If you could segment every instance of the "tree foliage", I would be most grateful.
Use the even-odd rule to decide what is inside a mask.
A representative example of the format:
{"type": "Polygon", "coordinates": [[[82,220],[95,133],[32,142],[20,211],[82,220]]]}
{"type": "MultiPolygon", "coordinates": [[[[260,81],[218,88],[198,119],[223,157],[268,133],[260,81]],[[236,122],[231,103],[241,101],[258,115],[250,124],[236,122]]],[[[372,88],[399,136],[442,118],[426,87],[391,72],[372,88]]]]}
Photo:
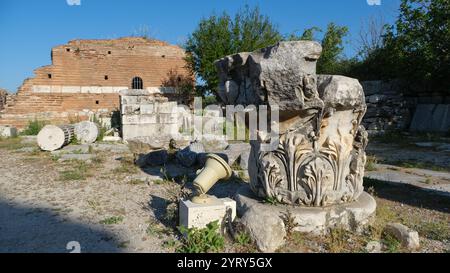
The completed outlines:
{"type": "Polygon", "coordinates": [[[397,78],[405,80],[412,91],[449,91],[450,81],[450,1],[446,0],[402,0],[400,7],[400,14],[394,25],[386,26],[383,41],[382,47],[374,50],[352,69],[351,74],[361,79],[388,79],[397,78]]]}
{"type": "Polygon", "coordinates": [[[267,16],[262,15],[258,7],[251,9],[247,6],[243,10],[239,11],[233,18],[225,12],[221,15],[213,15],[207,18],[201,20],[196,30],[189,36],[185,46],[188,56],[186,59],[189,69],[204,81],[204,92],[216,89],[218,82],[216,69],[214,65],[214,61],[228,55],[240,52],[252,51],[272,45],[281,40],[281,36],[276,25],[273,24],[267,16]]]}

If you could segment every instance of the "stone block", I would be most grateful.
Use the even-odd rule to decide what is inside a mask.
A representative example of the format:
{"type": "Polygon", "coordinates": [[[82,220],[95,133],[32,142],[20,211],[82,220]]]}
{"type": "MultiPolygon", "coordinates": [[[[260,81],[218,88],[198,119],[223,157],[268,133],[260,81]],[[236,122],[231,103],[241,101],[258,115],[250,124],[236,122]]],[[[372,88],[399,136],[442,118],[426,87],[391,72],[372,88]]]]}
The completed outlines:
{"type": "Polygon", "coordinates": [[[389,234],[401,242],[402,246],[407,248],[411,250],[415,250],[419,248],[420,246],[420,242],[418,232],[410,229],[402,224],[398,223],[391,223],[386,226],[385,231],[385,232],[389,234]]]}
{"type": "Polygon", "coordinates": [[[17,135],[17,129],[14,127],[4,126],[0,126],[0,137],[4,137],[7,138],[12,137],[16,137],[17,135]]]}
{"type": "Polygon", "coordinates": [[[54,85],[56,86],[51,86],[51,93],[61,93],[62,91],[62,86],[57,85],[59,86],[54,85]]]}
{"type": "Polygon", "coordinates": [[[140,105],[140,113],[143,114],[153,114],[154,112],[154,104],[143,104],[145,105],[140,105]]]}
{"type": "Polygon", "coordinates": [[[227,211],[231,209],[231,216],[233,221],[236,216],[236,202],[229,198],[218,199],[218,198],[211,196],[213,200],[210,204],[197,204],[193,203],[189,200],[180,200],[179,224],[186,227],[191,228],[205,228],[207,224],[218,220],[220,225],[223,221],[227,215],[227,211]]]}
{"type": "Polygon", "coordinates": [[[81,93],[81,87],[79,86],[62,86],[61,92],[64,93],[81,93]]]}
{"type": "Polygon", "coordinates": [[[440,132],[447,133],[450,129],[450,104],[438,104],[440,105],[432,104],[420,104],[416,106],[416,110],[411,123],[410,131],[421,131],[436,132],[440,132]]]}
{"type": "Polygon", "coordinates": [[[51,92],[51,88],[50,86],[38,85],[33,85],[32,89],[33,91],[33,93],[49,93],[51,92]]]}

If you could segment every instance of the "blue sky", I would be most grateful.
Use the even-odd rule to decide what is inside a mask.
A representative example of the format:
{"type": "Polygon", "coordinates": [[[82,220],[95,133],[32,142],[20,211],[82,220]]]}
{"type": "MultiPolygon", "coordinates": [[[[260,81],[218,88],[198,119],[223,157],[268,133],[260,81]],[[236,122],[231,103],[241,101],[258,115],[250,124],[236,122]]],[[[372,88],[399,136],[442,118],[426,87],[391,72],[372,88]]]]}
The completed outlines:
{"type": "Polygon", "coordinates": [[[385,23],[392,23],[398,15],[399,0],[381,0],[381,5],[368,5],[366,0],[248,0],[244,1],[232,0],[190,0],[153,1],[149,0],[0,0],[0,87],[15,92],[25,78],[33,76],[33,70],[41,66],[51,64],[50,51],[53,46],[64,44],[73,39],[101,39],[128,36],[143,26],[148,26],[150,34],[156,38],[180,45],[196,27],[200,19],[214,12],[219,13],[225,11],[232,14],[247,4],[251,6],[259,5],[262,13],[267,14],[278,26],[281,32],[286,34],[296,31],[301,32],[308,27],[317,26],[324,29],[329,22],[348,26],[350,31],[345,50],[346,56],[353,56],[359,31],[363,22],[372,16],[383,16],[385,23]],[[80,5],[70,5],[66,2],[81,1],[80,5]]]}

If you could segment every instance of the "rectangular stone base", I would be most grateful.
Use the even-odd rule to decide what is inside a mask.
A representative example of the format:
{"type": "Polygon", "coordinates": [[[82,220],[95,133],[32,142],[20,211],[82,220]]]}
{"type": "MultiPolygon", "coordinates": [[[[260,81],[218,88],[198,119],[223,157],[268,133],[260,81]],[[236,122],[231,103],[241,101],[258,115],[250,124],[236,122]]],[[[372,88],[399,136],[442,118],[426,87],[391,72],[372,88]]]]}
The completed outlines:
{"type": "Polygon", "coordinates": [[[219,199],[215,197],[211,196],[214,200],[209,204],[197,204],[193,203],[189,200],[180,200],[179,217],[179,221],[180,225],[190,228],[205,228],[207,224],[218,220],[220,225],[226,216],[227,209],[231,209],[232,217],[232,221],[236,216],[236,202],[229,198],[225,198],[219,199]]]}
{"type": "Polygon", "coordinates": [[[0,126],[0,137],[4,137],[7,138],[12,137],[16,137],[17,135],[17,129],[13,127],[5,126],[0,126]]]}

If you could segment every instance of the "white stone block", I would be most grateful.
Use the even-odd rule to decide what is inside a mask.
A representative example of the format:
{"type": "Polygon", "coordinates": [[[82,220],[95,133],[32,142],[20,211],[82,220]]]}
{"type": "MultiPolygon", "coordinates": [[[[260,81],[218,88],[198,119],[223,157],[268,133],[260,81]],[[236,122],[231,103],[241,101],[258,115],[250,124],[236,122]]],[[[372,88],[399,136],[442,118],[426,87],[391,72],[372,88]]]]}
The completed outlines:
{"type": "Polygon", "coordinates": [[[148,90],[150,94],[158,94],[162,93],[160,88],[158,87],[148,87],[147,90],[148,90]]]}
{"type": "Polygon", "coordinates": [[[108,86],[104,86],[100,88],[102,94],[108,94],[113,93],[113,87],[108,86]]]}
{"type": "Polygon", "coordinates": [[[140,117],[139,123],[142,124],[153,124],[157,123],[157,116],[153,114],[149,114],[145,115],[141,114],[140,117]]]}
{"type": "Polygon", "coordinates": [[[153,114],[154,110],[154,104],[142,104],[144,105],[140,105],[140,113],[143,114],[153,114]]]}
{"type": "Polygon", "coordinates": [[[7,138],[12,137],[16,137],[17,135],[17,129],[14,127],[4,126],[0,126],[0,137],[4,137],[7,138]]]}
{"type": "Polygon", "coordinates": [[[51,92],[51,88],[50,86],[38,85],[33,85],[32,88],[33,92],[36,93],[49,93],[51,92]]]}
{"type": "Polygon", "coordinates": [[[81,93],[81,87],[79,86],[62,86],[61,92],[64,93],[81,93]]]}
{"type": "Polygon", "coordinates": [[[113,93],[118,93],[123,90],[127,90],[129,88],[125,87],[113,87],[113,93]]]}
{"type": "Polygon", "coordinates": [[[123,115],[122,120],[122,124],[126,125],[127,124],[139,124],[140,122],[139,115],[123,115]]]}
{"type": "Polygon", "coordinates": [[[191,228],[205,228],[207,224],[215,221],[219,221],[219,225],[227,215],[227,211],[231,208],[232,221],[236,216],[236,202],[229,198],[218,199],[218,198],[211,196],[214,200],[211,204],[197,204],[193,203],[189,200],[180,200],[180,214],[179,224],[186,227],[191,228]]]}
{"type": "Polygon", "coordinates": [[[58,86],[54,85],[56,86],[51,86],[51,93],[61,93],[62,91],[62,86],[56,85],[58,86]]]}

